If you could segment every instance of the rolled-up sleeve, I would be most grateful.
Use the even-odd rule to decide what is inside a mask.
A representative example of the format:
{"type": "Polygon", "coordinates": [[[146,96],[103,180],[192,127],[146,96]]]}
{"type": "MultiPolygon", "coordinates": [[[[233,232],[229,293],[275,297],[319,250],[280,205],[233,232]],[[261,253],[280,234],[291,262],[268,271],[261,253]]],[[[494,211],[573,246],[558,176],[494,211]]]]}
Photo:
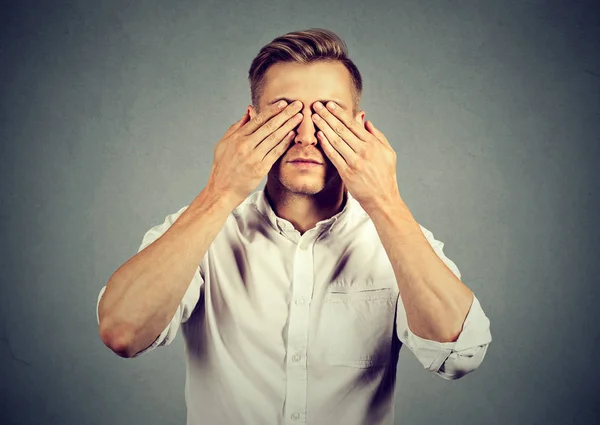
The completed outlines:
{"type": "MultiPolygon", "coordinates": [[[[472,304],[463,325],[462,330],[457,340],[453,342],[441,342],[425,339],[414,334],[408,326],[406,313],[400,296],[398,297],[396,326],[399,340],[413,352],[424,368],[435,373],[445,379],[450,380],[458,379],[476,369],[481,363],[492,340],[490,329],[490,322],[483,310],[477,298],[474,294],[472,304]]],[[[456,265],[443,254],[443,243],[435,239],[430,231],[421,226],[425,235],[437,254],[460,280],[461,274],[456,265]]]]}
{"type": "MultiPolygon", "coordinates": [[[[158,347],[169,345],[175,338],[181,324],[186,322],[192,314],[200,298],[200,294],[204,284],[204,280],[201,263],[197,268],[191,281],[183,297],[176,310],[172,319],[151,345],[132,356],[132,358],[138,357],[158,347]]],[[[163,223],[153,227],[145,233],[141,244],[137,252],[141,251],[160,237],[175,221],[185,210],[187,205],[177,212],[172,214],[168,215],[163,223]]],[[[105,285],[100,291],[97,301],[96,308],[97,321],[99,325],[99,316],[98,309],[100,301],[106,289],[105,285]]]]}

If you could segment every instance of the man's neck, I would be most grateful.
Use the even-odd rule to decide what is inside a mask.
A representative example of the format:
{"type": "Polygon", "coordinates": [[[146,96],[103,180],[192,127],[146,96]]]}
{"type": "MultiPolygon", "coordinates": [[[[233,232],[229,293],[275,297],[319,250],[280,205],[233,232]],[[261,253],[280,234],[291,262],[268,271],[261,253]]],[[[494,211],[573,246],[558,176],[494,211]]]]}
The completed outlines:
{"type": "Polygon", "coordinates": [[[273,210],[278,217],[285,219],[292,223],[296,230],[303,234],[308,230],[315,227],[317,222],[330,218],[341,211],[344,207],[347,200],[346,187],[342,184],[328,189],[313,195],[301,195],[290,192],[279,185],[266,183],[265,190],[265,195],[273,210]]]}

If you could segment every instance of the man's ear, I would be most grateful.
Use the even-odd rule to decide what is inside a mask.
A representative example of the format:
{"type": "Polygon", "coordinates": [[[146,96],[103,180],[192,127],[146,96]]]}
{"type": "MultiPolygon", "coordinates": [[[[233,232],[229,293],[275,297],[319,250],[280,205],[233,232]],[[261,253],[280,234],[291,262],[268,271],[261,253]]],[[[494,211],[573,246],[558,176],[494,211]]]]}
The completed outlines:
{"type": "Polygon", "coordinates": [[[360,122],[361,122],[364,127],[365,122],[365,118],[366,114],[364,110],[362,110],[356,115],[355,119],[360,122]]]}
{"type": "Polygon", "coordinates": [[[249,104],[247,110],[250,115],[250,119],[253,119],[257,114],[257,113],[253,106],[249,104]]]}

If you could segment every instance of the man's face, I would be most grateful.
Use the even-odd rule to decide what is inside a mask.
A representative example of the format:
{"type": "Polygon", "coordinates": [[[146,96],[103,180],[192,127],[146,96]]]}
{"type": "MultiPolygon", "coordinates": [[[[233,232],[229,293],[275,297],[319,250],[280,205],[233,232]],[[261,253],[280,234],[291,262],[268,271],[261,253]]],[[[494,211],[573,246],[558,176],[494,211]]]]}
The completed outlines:
{"type": "MultiPolygon", "coordinates": [[[[337,170],[324,153],[316,135],[319,129],[310,117],[315,111],[313,104],[319,100],[325,105],[330,99],[352,114],[351,76],[343,64],[336,62],[315,62],[307,65],[295,63],[276,63],[267,70],[265,77],[265,87],[260,102],[260,111],[283,98],[289,103],[299,99],[303,104],[303,119],[295,129],[296,135],[288,150],[273,164],[268,176],[269,181],[278,182],[281,189],[300,195],[314,195],[334,185],[341,185],[341,179],[337,170]],[[302,167],[288,161],[299,157],[310,158],[319,161],[322,165],[302,167]]],[[[364,110],[356,114],[355,119],[364,124],[364,110]]],[[[252,119],[257,113],[252,107],[249,112],[252,119]]]]}

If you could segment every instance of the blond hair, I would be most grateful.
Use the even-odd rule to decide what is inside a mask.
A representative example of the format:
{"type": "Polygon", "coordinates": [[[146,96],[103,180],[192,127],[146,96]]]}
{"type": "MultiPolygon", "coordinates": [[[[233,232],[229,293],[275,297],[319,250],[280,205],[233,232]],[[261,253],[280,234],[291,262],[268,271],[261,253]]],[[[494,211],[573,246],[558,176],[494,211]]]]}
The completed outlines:
{"type": "Polygon", "coordinates": [[[251,99],[253,105],[258,111],[259,101],[264,91],[265,73],[271,65],[280,62],[295,62],[305,64],[318,61],[339,61],[347,68],[350,74],[352,83],[353,115],[358,111],[362,88],[362,80],[359,70],[348,56],[348,50],[344,41],[334,33],[328,30],[317,28],[313,28],[305,30],[287,33],[274,39],[262,48],[252,62],[249,70],[248,77],[250,83],[251,99]]]}

